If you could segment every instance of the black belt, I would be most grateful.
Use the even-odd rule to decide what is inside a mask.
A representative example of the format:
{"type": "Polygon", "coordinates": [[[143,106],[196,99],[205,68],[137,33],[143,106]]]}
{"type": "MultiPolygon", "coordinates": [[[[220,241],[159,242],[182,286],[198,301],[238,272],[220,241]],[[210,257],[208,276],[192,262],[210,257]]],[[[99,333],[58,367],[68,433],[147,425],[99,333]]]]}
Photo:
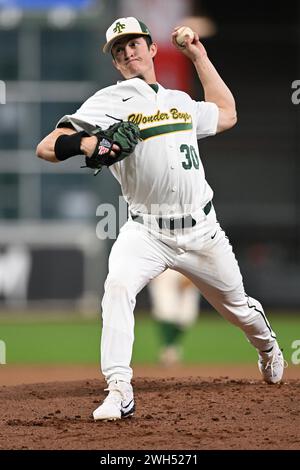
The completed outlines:
{"type": "MultiPolygon", "coordinates": [[[[189,228],[195,226],[197,222],[191,215],[189,215],[179,218],[173,218],[159,217],[156,219],[160,229],[166,229],[171,230],[189,228]]],[[[142,215],[138,215],[131,213],[132,220],[139,223],[143,224],[144,220],[142,215]]],[[[208,215],[212,207],[212,201],[210,201],[203,207],[203,212],[208,215]]]]}

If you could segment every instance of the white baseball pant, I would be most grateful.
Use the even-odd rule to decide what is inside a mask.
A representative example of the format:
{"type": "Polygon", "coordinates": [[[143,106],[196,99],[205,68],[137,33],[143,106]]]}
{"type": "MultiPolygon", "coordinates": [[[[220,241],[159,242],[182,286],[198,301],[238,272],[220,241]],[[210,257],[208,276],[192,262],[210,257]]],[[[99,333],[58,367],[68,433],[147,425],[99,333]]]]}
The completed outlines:
{"type": "Polygon", "coordinates": [[[221,315],[235,325],[241,328],[252,345],[260,351],[269,349],[273,346],[276,336],[272,330],[261,305],[258,301],[246,295],[239,267],[228,239],[216,219],[214,207],[207,216],[202,210],[192,215],[198,222],[193,228],[159,231],[154,216],[144,216],[144,225],[130,220],[123,226],[110,254],[109,263],[109,271],[105,284],[105,291],[102,303],[102,314],[103,322],[101,344],[101,366],[104,377],[108,383],[115,380],[131,381],[132,377],[131,361],[134,336],[134,310],[136,302],[136,295],[154,278],[163,272],[167,267],[183,273],[196,285],[207,300],[221,315]]]}

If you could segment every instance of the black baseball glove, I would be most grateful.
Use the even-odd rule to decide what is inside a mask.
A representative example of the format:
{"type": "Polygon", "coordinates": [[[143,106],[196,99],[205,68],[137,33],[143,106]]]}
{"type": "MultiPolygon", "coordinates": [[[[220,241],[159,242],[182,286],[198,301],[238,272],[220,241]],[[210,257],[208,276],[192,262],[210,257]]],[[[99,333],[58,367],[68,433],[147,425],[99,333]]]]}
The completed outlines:
{"type": "Polygon", "coordinates": [[[97,136],[97,144],[91,157],[85,157],[86,166],[96,170],[95,175],[105,166],[109,167],[111,165],[122,160],[130,155],[134,150],[140,139],[141,141],[139,127],[134,123],[127,121],[122,121],[112,125],[105,130],[99,128],[91,134],[97,136]],[[118,154],[115,157],[111,155],[112,153],[112,148],[114,144],[118,145],[120,147],[120,151],[113,151],[118,154]]]}

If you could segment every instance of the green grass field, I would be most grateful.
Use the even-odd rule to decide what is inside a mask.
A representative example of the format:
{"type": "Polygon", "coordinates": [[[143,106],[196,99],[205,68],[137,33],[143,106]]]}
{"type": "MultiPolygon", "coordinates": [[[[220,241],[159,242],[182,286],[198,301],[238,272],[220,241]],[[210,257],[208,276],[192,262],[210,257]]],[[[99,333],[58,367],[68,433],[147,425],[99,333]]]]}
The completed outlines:
{"type": "MultiPolygon", "coordinates": [[[[0,317],[0,339],[6,343],[6,364],[91,364],[99,362],[99,342],[101,330],[99,320],[89,320],[78,317],[67,318],[65,314],[60,321],[56,313],[54,319],[49,319],[49,314],[44,318],[36,315],[29,317],[0,317]]],[[[256,358],[256,352],[246,340],[241,331],[212,312],[207,314],[202,314],[197,323],[186,333],[183,343],[184,362],[189,363],[252,363],[256,358]]],[[[156,322],[148,315],[137,315],[136,320],[134,353],[133,357],[134,363],[156,363],[160,346],[156,322]]],[[[281,347],[290,355],[292,351],[291,344],[296,339],[300,339],[300,315],[277,314],[269,316],[272,326],[277,333],[281,347]]]]}

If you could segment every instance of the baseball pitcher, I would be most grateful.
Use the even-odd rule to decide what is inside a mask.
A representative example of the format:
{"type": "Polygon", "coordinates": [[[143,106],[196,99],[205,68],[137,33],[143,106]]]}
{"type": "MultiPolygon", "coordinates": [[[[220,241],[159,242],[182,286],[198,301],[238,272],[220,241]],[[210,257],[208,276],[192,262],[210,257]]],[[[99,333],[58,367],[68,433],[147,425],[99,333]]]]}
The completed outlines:
{"type": "Polygon", "coordinates": [[[172,45],[192,61],[204,91],[205,101],[195,101],[186,93],[176,90],[165,89],[157,82],[153,60],[157,53],[157,47],[146,25],[134,17],[118,18],[107,30],[104,52],[111,55],[113,64],[125,79],[115,85],[102,89],[88,99],[74,114],[64,116],[54,130],[37,146],[37,156],[51,162],[64,161],[77,155],[85,155],[86,166],[98,171],[106,165],[119,182],[130,210],[129,220],[122,228],[110,254],[109,268],[102,305],[101,368],[108,385],[106,400],[93,412],[94,420],[113,420],[133,415],[135,408],[134,397],[131,381],[133,372],[130,366],[134,336],[134,311],[137,293],[153,279],[168,268],[181,272],[193,282],[212,306],[226,319],[243,330],[247,338],[258,352],[258,366],[264,380],[272,384],[281,381],[284,368],[283,356],[261,304],[256,300],[246,295],[240,270],[231,245],[217,220],[213,204],[213,191],[206,180],[196,140],[230,129],[237,122],[235,102],[232,94],[209,59],[207,53],[196,32],[185,35],[181,27],[178,43],[179,27],[172,34],[172,45]]]}

